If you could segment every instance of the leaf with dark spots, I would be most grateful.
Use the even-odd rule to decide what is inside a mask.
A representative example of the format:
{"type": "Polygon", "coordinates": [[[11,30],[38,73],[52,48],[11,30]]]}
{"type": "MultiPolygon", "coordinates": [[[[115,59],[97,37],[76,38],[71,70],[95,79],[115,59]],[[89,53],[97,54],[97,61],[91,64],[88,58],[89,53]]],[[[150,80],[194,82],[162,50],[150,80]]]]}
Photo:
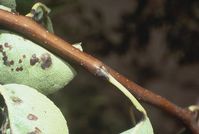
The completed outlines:
{"type": "Polygon", "coordinates": [[[14,84],[10,84],[6,85],[3,85],[5,86],[0,85],[0,95],[1,95],[4,102],[5,102],[4,106],[8,107],[7,108],[6,114],[8,115],[7,118],[8,119],[10,132],[13,134],[58,134],[56,133],[63,134],[68,134],[67,122],[66,121],[60,110],[55,106],[55,104],[44,95],[38,92],[37,90],[30,87],[24,85],[14,84]]]}
{"type": "Polygon", "coordinates": [[[0,78],[0,83],[6,84],[11,83],[15,83],[24,84],[33,87],[39,91],[45,94],[53,93],[62,88],[66,85],[73,79],[76,74],[75,70],[65,61],[62,60],[58,57],[50,52],[39,45],[27,39],[9,31],[0,30],[0,71],[1,69],[0,78]]]}

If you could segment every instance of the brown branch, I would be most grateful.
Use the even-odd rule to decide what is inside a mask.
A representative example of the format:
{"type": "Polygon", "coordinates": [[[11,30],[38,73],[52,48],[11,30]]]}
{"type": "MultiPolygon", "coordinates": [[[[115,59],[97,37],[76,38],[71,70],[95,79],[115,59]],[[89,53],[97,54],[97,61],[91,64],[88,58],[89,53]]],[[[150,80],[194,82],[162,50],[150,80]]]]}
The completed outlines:
{"type": "Polygon", "coordinates": [[[166,99],[140,86],[129,80],[106,65],[97,59],[88,54],[85,53],[78,50],[73,47],[68,43],[51,33],[50,33],[44,29],[36,23],[30,19],[26,17],[17,14],[11,13],[1,10],[0,11],[0,25],[24,35],[31,40],[41,44],[43,47],[57,55],[66,60],[70,60],[74,61],[95,75],[98,76],[106,78],[106,76],[102,73],[104,70],[111,74],[113,76],[122,84],[133,93],[136,97],[165,111],[171,115],[175,117],[181,121],[195,134],[199,134],[199,127],[196,122],[191,112],[186,109],[181,108],[172,103],[166,99]]]}

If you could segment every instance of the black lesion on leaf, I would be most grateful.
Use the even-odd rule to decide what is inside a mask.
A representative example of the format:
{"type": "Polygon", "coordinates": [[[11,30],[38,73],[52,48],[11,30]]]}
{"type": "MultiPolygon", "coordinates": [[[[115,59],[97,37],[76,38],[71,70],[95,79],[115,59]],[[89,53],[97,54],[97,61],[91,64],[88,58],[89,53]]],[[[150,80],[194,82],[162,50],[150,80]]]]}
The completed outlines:
{"type": "Polygon", "coordinates": [[[14,61],[13,60],[9,60],[8,56],[7,55],[6,51],[3,50],[6,48],[10,49],[8,50],[12,49],[11,45],[7,44],[9,43],[4,43],[4,45],[0,45],[0,52],[2,56],[3,64],[6,66],[11,67],[9,66],[14,65],[14,61]]]}
{"type": "Polygon", "coordinates": [[[0,52],[3,52],[3,45],[0,45],[0,52]]]}
{"type": "Polygon", "coordinates": [[[10,51],[12,48],[12,46],[7,43],[4,43],[4,47],[9,49],[10,51]]]}
{"type": "Polygon", "coordinates": [[[41,68],[44,69],[48,68],[52,65],[52,61],[51,57],[49,53],[45,53],[41,55],[41,60],[42,64],[41,62],[41,68]]]}
{"type": "Polygon", "coordinates": [[[22,63],[22,59],[19,59],[18,63],[22,63]]]}
{"type": "Polygon", "coordinates": [[[9,63],[10,65],[14,65],[14,61],[12,59],[9,63]]]}
{"type": "Polygon", "coordinates": [[[18,67],[14,70],[18,71],[16,72],[23,71],[23,67],[21,66],[22,67],[18,67]]]}
{"type": "Polygon", "coordinates": [[[25,53],[23,56],[22,54],[23,59],[27,58],[26,57],[25,53]]]}
{"type": "Polygon", "coordinates": [[[37,54],[33,54],[31,58],[30,59],[30,65],[32,65],[32,66],[39,62],[39,58],[35,55],[37,54]]]}

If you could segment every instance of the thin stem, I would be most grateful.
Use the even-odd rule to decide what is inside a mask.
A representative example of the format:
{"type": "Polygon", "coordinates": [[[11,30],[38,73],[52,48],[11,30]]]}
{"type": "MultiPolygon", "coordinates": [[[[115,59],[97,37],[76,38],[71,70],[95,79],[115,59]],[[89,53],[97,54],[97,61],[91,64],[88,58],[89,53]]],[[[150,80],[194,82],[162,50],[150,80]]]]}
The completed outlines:
{"type": "Polygon", "coordinates": [[[7,12],[2,10],[0,10],[0,25],[1,25],[11,30],[21,34],[35,42],[39,43],[43,47],[57,55],[66,60],[70,60],[75,61],[75,62],[83,67],[90,72],[97,76],[105,78],[107,81],[106,75],[102,72],[102,68],[104,69],[110,74],[119,82],[133,93],[137,98],[155,106],[161,109],[180,120],[195,134],[199,134],[199,127],[194,119],[193,115],[192,114],[189,110],[181,108],[172,103],[166,99],[144,88],[129,80],[97,59],[88,54],[85,53],[75,48],[70,44],[61,39],[55,35],[47,31],[29,18],[16,14],[7,12]]]}

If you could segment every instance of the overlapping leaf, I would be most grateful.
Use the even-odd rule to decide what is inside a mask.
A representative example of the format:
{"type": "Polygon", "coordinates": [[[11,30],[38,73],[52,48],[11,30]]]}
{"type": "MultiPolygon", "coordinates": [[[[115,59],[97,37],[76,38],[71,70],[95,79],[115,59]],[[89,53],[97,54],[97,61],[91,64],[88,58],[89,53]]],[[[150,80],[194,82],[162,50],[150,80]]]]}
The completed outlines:
{"type": "Polygon", "coordinates": [[[68,134],[68,130],[66,121],[63,116],[60,110],[55,106],[53,102],[48,99],[47,97],[40,93],[36,90],[30,87],[24,85],[14,84],[7,84],[9,85],[0,86],[0,94],[2,95],[5,102],[6,106],[5,106],[7,110],[5,111],[7,116],[6,118],[8,122],[4,122],[4,128],[6,128],[2,133],[7,133],[11,132],[13,134],[58,134],[56,133],[63,134],[68,134]]]}

